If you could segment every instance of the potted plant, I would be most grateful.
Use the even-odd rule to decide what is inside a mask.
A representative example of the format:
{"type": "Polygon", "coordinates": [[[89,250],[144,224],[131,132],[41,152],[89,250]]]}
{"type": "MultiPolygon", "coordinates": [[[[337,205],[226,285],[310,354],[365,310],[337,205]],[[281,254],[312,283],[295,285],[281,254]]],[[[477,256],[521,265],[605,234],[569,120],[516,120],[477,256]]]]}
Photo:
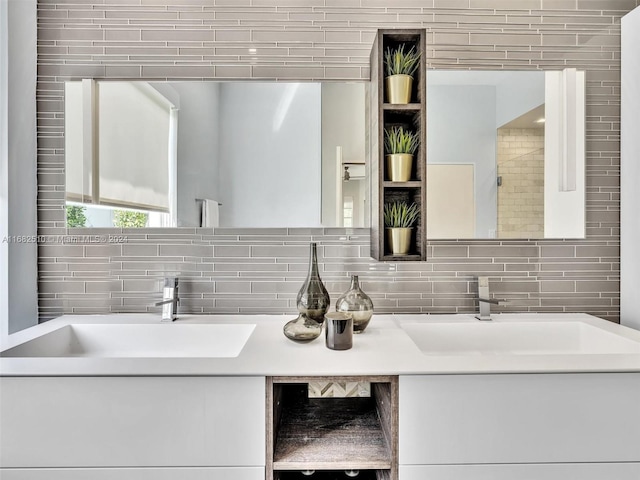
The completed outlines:
{"type": "Polygon", "coordinates": [[[420,215],[419,207],[416,203],[408,204],[404,201],[396,201],[385,203],[383,211],[384,222],[387,232],[387,236],[388,244],[393,255],[399,256],[408,254],[410,249],[411,243],[412,230],[420,215]]]}
{"type": "Polygon", "coordinates": [[[418,149],[419,141],[419,134],[399,126],[384,130],[384,139],[388,178],[394,182],[403,182],[410,180],[414,153],[418,149]]]}
{"type": "Polygon", "coordinates": [[[387,101],[392,104],[406,104],[410,103],[412,89],[413,75],[419,66],[420,54],[414,44],[405,54],[405,44],[401,44],[398,48],[394,49],[388,47],[384,54],[384,64],[386,72],[385,84],[387,95],[387,101]]]}

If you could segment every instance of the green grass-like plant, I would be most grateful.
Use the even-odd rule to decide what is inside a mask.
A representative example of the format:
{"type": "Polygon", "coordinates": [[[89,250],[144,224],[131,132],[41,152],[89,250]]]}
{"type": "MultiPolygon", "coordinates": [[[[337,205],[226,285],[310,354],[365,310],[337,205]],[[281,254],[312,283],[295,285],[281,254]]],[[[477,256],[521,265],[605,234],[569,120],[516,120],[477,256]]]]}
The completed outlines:
{"type": "Polygon", "coordinates": [[[143,212],[134,211],[128,210],[114,210],[113,215],[113,223],[115,227],[126,228],[143,228],[146,226],[148,218],[148,214],[143,212]]]}
{"type": "Polygon", "coordinates": [[[414,154],[418,147],[419,143],[419,133],[406,130],[402,126],[398,127],[391,127],[390,130],[384,129],[384,138],[385,150],[387,154],[414,154]]]}
{"type": "Polygon", "coordinates": [[[405,44],[401,44],[397,49],[387,48],[384,54],[384,62],[387,76],[401,74],[413,76],[419,65],[420,54],[414,45],[405,53],[405,44]]]}
{"type": "Polygon", "coordinates": [[[87,219],[85,215],[86,208],[82,206],[70,205],[66,205],[66,209],[67,227],[85,227],[87,219]]]}
{"type": "Polygon", "coordinates": [[[390,228],[410,228],[416,223],[420,215],[419,206],[415,203],[409,205],[404,201],[395,201],[386,203],[385,202],[383,214],[385,227],[390,228]]]}

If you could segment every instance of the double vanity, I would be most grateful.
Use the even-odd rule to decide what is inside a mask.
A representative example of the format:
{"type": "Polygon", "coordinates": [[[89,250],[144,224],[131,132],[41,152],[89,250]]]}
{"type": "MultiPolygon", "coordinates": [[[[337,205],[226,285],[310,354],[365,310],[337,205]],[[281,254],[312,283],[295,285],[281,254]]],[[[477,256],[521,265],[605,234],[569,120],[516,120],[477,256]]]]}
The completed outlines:
{"type": "Polygon", "coordinates": [[[11,336],[0,356],[1,425],[0,463],[3,480],[147,479],[228,480],[349,478],[345,472],[360,478],[415,480],[602,479],[633,480],[640,476],[640,332],[584,314],[494,314],[492,322],[480,322],[471,315],[376,315],[365,333],[355,336],[352,350],[327,350],[322,337],[307,344],[293,343],[281,334],[286,316],[184,316],[173,323],[161,323],[158,315],[63,316],[11,336]],[[309,384],[328,384],[332,382],[353,391],[344,398],[310,398],[309,384]]]}

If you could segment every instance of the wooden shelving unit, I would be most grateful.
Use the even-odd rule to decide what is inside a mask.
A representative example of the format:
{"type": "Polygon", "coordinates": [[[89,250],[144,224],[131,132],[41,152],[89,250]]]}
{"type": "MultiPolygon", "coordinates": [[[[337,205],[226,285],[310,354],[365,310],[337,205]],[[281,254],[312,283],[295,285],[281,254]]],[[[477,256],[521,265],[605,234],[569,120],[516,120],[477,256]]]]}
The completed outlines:
{"type": "Polygon", "coordinates": [[[400,187],[407,188],[421,188],[422,186],[422,182],[418,181],[399,182],[383,181],[382,186],[384,188],[396,188],[400,187]]]}
{"type": "Polygon", "coordinates": [[[420,111],[422,107],[421,103],[399,104],[394,104],[384,103],[382,106],[383,111],[394,112],[418,111],[420,111]]]}
{"type": "Polygon", "coordinates": [[[392,30],[378,30],[371,52],[371,81],[368,87],[368,113],[370,141],[366,143],[370,149],[368,156],[371,160],[371,254],[374,259],[385,261],[426,261],[426,77],[425,57],[426,53],[426,31],[422,29],[394,29],[392,30]],[[394,48],[401,44],[406,44],[409,49],[413,44],[422,54],[419,67],[414,76],[411,104],[386,104],[384,75],[383,52],[389,47],[394,48]],[[392,182],[388,179],[385,166],[384,131],[394,125],[408,127],[420,133],[421,143],[414,157],[411,180],[407,182],[392,182]],[[383,204],[393,200],[400,200],[417,203],[421,212],[420,219],[414,230],[411,249],[409,255],[399,256],[392,256],[387,242],[383,218],[383,204]]]}
{"type": "Polygon", "coordinates": [[[302,478],[300,471],[315,470],[314,478],[322,479],[345,478],[344,470],[357,470],[361,472],[358,478],[382,480],[397,480],[397,377],[360,377],[356,380],[344,377],[320,379],[316,377],[307,378],[269,377],[267,381],[267,480],[284,480],[302,478]],[[317,380],[336,381],[371,381],[371,396],[364,398],[308,398],[308,382],[317,380]]]}
{"type": "Polygon", "coordinates": [[[305,399],[306,390],[303,385],[286,386],[287,395],[291,395],[290,401],[283,408],[282,418],[274,455],[274,470],[329,469],[391,469],[391,455],[387,448],[373,400],[369,398],[305,399]]]}

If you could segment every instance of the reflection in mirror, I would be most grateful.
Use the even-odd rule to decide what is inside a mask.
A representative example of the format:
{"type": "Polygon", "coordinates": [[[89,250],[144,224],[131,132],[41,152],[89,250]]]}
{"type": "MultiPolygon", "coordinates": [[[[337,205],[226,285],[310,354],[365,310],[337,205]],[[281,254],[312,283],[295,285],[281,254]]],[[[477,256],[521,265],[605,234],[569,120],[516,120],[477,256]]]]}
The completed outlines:
{"type": "Polygon", "coordinates": [[[365,85],[360,83],[323,82],[321,86],[322,104],[322,224],[326,226],[369,227],[369,215],[367,203],[369,186],[365,162],[365,85]]]}
{"type": "Polygon", "coordinates": [[[113,226],[132,227],[208,226],[217,227],[313,227],[327,226],[368,227],[364,142],[365,132],[364,83],[203,82],[125,82],[84,80],[65,82],[65,145],[67,210],[68,226],[105,227],[113,226]]]}
{"type": "Polygon", "coordinates": [[[427,77],[427,236],[432,239],[473,238],[583,238],[585,233],[584,192],[584,73],[569,69],[565,72],[513,71],[429,71],[427,77]]]}

